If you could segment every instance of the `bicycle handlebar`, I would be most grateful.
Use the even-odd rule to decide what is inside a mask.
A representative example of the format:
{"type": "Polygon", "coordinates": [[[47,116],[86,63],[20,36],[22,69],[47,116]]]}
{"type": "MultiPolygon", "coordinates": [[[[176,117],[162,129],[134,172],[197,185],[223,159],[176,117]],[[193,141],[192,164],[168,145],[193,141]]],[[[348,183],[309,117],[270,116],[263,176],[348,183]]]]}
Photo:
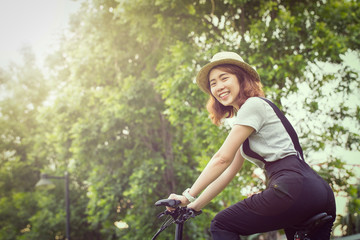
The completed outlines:
{"type": "Polygon", "coordinates": [[[162,206],[174,208],[174,210],[172,211],[165,210],[158,215],[158,219],[166,215],[170,215],[173,220],[171,221],[165,221],[164,223],[152,239],[154,239],[166,228],[173,223],[177,224],[177,226],[179,225],[183,225],[189,218],[193,218],[199,215],[203,212],[201,210],[197,211],[193,209],[185,207],[180,207],[181,201],[172,199],[161,199],[161,200],[156,201],[155,206],[162,206]]]}
{"type": "Polygon", "coordinates": [[[180,200],[170,199],[160,199],[162,200],[158,200],[155,204],[155,206],[166,206],[174,208],[178,207],[178,204],[179,206],[181,202],[180,200]]]}
{"type": "Polygon", "coordinates": [[[201,210],[197,211],[193,209],[185,207],[180,207],[178,206],[182,203],[181,202],[180,200],[170,199],[160,199],[162,200],[158,200],[155,204],[155,206],[164,206],[174,208],[176,209],[174,211],[170,211],[166,210],[158,215],[159,218],[165,215],[169,215],[172,216],[177,224],[182,223],[183,223],[190,218],[194,217],[201,214],[202,212],[201,210]]]}

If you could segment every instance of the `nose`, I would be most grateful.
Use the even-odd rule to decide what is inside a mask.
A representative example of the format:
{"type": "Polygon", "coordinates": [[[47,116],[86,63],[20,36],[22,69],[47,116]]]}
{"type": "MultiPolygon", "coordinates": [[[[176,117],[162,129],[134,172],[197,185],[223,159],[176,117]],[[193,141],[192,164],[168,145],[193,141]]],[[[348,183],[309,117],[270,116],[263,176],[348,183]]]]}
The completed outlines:
{"type": "Polygon", "coordinates": [[[218,92],[224,89],[224,84],[222,82],[218,82],[220,83],[217,83],[216,87],[216,91],[218,92]]]}

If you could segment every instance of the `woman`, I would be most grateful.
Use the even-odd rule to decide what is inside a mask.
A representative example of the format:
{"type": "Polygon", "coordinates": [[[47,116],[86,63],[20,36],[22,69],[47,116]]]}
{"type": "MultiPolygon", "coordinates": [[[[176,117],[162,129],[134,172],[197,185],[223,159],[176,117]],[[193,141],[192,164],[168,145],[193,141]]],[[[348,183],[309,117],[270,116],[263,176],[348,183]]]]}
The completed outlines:
{"type": "MultiPolygon", "coordinates": [[[[214,124],[220,125],[224,118],[234,117],[234,124],[230,132],[220,149],[211,159],[191,188],[186,189],[182,195],[171,194],[169,198],[180,200],[183,205],[196,210],[200,210],[224,189],[241,168],[245,158],[259,166],[264,168],[269,180],[267,189],[233,205],[217,214],[212,221],[210,229],[213,239],[240,239],[238,235],[247,235],[280,229],[284,228],[288,239],[293,239],[295,230],[291,227],[307,220],[318,213],[325,212],[335,218],[335,202],[333,193],[329,185],[310,168],[302,159],[302,152],[295,132],[291,133],[290,128],[280,117],[281,113],[275,111],[275,107],[269,100],[262,98],[264,94],[258,73],[237,54],[232,52],[220,52],[213,57],[210,63],[204,66],[197,75],[197,85],[210,96],[207,108],[214,124]]],[[[333,222],[332,220],[312,234],[313,239],[329,239],[333,222]]]]}

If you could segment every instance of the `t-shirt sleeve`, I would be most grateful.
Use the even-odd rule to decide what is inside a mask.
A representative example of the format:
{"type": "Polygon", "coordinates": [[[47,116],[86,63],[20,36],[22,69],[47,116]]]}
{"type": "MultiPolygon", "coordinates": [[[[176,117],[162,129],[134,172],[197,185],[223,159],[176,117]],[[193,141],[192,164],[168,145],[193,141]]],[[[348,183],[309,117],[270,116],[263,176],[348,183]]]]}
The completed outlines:
{"type": "Polygon", "coordinates": [[[264,103],[265,102],[261,99],[256,97],[252,97],[247,100],[241,107],[237,113],[234,120],[233,121],[233,125],[242,125],[249,126],[255,129],[257,133],[262,127],[265,121],[266,117],[266,111],[264,103]]]}

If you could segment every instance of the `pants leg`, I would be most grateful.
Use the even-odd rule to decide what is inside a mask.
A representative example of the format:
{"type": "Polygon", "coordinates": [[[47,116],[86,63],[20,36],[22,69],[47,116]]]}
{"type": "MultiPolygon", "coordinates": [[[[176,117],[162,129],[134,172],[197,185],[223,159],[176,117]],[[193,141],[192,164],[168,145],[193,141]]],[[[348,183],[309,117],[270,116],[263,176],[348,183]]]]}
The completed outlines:
{"type": "Polygon", "coordinates": [[[224,230],[219,230],[213,229],[211,230],[212,238],[215,240],[240,240],[240,239],[239,235],[233,232],[226,231],[224,230]]]}
{"type": "Polygon", "coordinates": [[[241,235],[250,235],[256,233],[265,232],[281,228],[281,225],[271,221],[271,217],[262,216],[254,213],[252,211],[248,211],[243,201],[242,201],[218,213],[212,221],[210,228],[211,233],[214,240],[239,240],[241,235]]]}
{"type": "Polygon", "coordinates": [[[247,206],[246,201],[241,201],[222,211],[218,213],[212,221],[210,229],[214,240],[236,240],[240,239],[238,235],[249,235],[257,233],[266,232],[283,228],[287,221],[286,216],[277,217],[273,215],[266,216],[258,214],[253,211],[247,206]]]}
{"type": "MultiPolygon", "coordinates": [[[[247,235],[281,229],[286,229],[288,239],[293,239],[294,234],[291,230],[291,227],[305,221],[316,214],[322,212],[326,212],[335,218],[335,203],[332,191],[326,182],[322,179],[305,163],[301,163],[294,169],[286,170],[282,170],[273,175],[270,179],[269,186],[266,190],[249,198],[237,203],[230,207],[218,213],[211,223],[210,230],[214,239],[229,240],[238,240],[240,235],[247,235]]],[[[329,239],[332,223],[330,223],[326,226],[323,226],[314,233],[314,239],[329,239]]],[[[295,165],[300,163],[297,159],[295,165]]]]}

